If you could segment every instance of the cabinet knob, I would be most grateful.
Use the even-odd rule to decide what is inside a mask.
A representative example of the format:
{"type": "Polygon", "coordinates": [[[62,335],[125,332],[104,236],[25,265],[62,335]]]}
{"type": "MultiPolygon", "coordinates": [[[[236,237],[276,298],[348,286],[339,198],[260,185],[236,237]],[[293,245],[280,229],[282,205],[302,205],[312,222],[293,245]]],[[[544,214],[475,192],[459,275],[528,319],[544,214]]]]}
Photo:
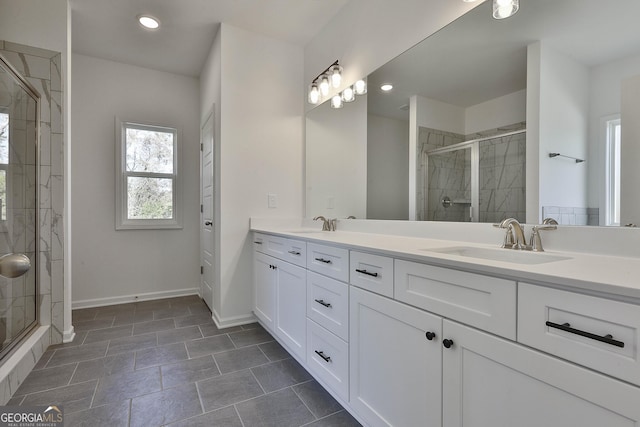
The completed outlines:
{"type": "Polygon", "coordinates": [[[433,332],[428,331],[425,335],[426,335],[427,340],[431,341],[432,340],[436,337],[436,334],[433,332]]]}
{"type": "Polygon", "coordinates": [[[454,343],[452,340],[448,339],[444,339],[443,342],[442,341],[444,347],[447,348],[447,349],[452,347],[454,343]]]}

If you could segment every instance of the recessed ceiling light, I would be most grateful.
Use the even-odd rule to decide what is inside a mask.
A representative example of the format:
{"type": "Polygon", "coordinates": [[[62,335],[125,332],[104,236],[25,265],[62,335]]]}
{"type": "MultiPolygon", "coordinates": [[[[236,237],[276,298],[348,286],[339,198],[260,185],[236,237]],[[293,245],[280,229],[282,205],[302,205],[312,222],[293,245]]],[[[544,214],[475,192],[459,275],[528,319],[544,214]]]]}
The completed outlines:
{"type": "Polygon", "coordinates": [[[387,92],[393,89],[393,85],[389,84],[384,84],[379,88],[383,91],[387,92]]]}
{"type": "Polygon", "coordinates": [[[139,22],[144,28],[149,29],[157,29],[160,25],[159,21],[155,18],[148,15],[141,15],[137,17],[139,22]]]}

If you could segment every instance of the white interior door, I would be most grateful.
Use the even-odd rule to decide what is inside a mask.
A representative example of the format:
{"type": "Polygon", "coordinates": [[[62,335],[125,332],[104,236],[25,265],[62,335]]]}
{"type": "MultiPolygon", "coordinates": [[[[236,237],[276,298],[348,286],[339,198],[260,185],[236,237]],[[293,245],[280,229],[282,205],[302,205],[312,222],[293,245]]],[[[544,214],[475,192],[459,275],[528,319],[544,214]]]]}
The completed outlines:
{"type": "Polygon", "coordinates": [[[201,222],[200,235],[201,257],[201,277],[200,290],[202,298],[210,309],[213,309],[214,252],[214,238],[215,234],[214,223],[214,126],[214,115],[212,110],[202,126],[201,131],[201,222]]]}

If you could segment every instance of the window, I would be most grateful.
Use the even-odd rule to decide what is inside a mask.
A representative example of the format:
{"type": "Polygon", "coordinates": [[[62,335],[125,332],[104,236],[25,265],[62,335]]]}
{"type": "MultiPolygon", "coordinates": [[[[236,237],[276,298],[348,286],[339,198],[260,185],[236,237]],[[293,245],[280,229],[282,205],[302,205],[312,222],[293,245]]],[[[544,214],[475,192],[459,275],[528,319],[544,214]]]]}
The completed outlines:
{"type": "Polygon", "coordinates": [[[9,113],[0,110],[0,221],[7,221],[7,173],[9,161],[9,113]]]}
{"type": "Polygon", "coordinates": [[[116,229],[142,229],[181,228],[181,198],[179,168],[179,133],[177,129],[116,120],[116,130],[118,135],[117,148],[116,218],[116,229]]]}
{"type": "Polygon", "coordinates": [[[606,225],[613,226],[620,226],[620,194],[621,134],[621,121],[618,115],[615,117],[611,117],[605,120],[607,158],[606,169],[606,225]]]}

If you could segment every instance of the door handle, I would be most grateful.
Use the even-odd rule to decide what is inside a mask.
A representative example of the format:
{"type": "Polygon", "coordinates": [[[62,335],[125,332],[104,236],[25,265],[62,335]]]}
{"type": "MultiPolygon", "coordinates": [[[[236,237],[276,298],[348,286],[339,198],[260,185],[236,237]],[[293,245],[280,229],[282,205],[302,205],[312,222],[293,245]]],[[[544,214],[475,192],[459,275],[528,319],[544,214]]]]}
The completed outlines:
{"type": "Polygon", "coordinates": [[[212,225],[212,221],[205,221],[205,226],[210,226],[212,225]]]}
{"type": "Polygon", "coordinates": [[[0,276],[7,278],[16,278],[21,276],[29,270],[31,266],[30,259],[26,255],[22,254],[15,254],[7,254],[1,257],[0,258],[0,276]]]}

